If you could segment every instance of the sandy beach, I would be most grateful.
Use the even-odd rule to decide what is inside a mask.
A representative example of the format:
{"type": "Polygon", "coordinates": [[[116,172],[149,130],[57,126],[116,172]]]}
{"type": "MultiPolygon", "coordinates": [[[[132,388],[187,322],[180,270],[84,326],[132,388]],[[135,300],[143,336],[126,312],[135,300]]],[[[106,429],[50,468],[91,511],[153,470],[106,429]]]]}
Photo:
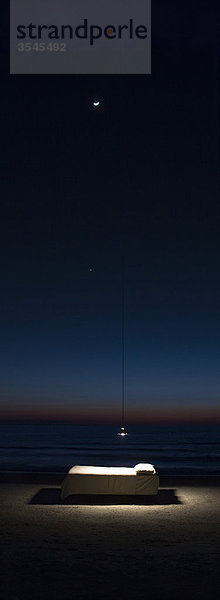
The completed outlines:
{"type": "Polygon", "coordinates": [[[61,598],[83,600],[87,598],[123,599],[144,598],[209,598],[219,587],[220,581],[219,568],[220,546],[220,488],[217,482],[192,480],[186,486],[186,480],[161,482],[158,496],[146,499],[111,499],[107,502],[99,498],[77,498],[74,504],[60,504],[60,477],[50,476],[15,477],[3,477],[0,484],[1,510],[1,597],[10,600],[19,600],[61,598]]]}

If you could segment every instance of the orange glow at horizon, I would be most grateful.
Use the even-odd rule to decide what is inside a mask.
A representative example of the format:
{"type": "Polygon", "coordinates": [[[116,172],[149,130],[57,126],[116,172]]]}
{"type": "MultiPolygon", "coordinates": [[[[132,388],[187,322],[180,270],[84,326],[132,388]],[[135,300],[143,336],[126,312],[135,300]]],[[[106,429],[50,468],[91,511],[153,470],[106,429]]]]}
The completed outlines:
{"type": "MultiPolygon", "coordinates": [[[[113,424],[118,425],[121,420],[121,410],[117,408],[112,409],[101,406],[68,408],[54,405],[35,406],[31,407],[19,405],[20,406],[0,406],[0,420],[19,420],[62,421],[90,424],[113,424]]],[[[126,424],[171,423],[185,422],[194,423],[201,423],[205,422],[220,423],[220,408],[212,407],[200,407],[196,408],[186,407],[181,408],[169,406],[165,408],[163,407],[153,408],[149,407],[127,408],[125,419],[126,424]]]]}

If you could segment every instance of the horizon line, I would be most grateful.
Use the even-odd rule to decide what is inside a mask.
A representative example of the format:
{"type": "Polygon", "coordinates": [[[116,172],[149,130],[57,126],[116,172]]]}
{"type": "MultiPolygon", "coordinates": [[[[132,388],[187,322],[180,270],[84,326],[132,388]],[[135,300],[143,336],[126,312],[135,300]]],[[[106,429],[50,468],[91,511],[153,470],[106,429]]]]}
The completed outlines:
{"type": "MultiPolygon", "coordinates": [[[[78,425],[112,425],[118,427],[121,425],[121,415],[119,411],[113,413],[109,411],[103,412],[95,411],[91,414],[81,411],[77,413],[73,411],[55,410],[8,410],[0,410],[0,422],[53,422],[62,423],[66,422],[78,425]]],[[[220,409],[203,409],[198,409],[172,410],[170,409],[161,411],[157,410],[130,411],[125,419],[125,426],[128,427],[133,425],[164,424],[207,423],[220,424],[220,409]]]]}

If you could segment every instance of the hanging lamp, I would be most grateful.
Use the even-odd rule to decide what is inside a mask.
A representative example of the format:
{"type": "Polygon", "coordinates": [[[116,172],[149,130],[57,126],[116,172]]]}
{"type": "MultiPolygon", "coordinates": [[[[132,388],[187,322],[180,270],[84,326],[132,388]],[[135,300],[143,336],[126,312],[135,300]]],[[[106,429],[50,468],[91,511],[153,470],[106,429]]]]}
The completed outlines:
{"type": "Polygon", "coordinates": [[[121,410],[121,426],[120,430],[117,435],[123,437],[129,435],[125,428],[124,420],[125,412],[125,278],[124,259],[124,255],[122,258],[122,318],[121,341],[121,347],[122,359],[121,372],[122,376],[121,391],[122,395],[121,402],[122,403],[121,410]]]}

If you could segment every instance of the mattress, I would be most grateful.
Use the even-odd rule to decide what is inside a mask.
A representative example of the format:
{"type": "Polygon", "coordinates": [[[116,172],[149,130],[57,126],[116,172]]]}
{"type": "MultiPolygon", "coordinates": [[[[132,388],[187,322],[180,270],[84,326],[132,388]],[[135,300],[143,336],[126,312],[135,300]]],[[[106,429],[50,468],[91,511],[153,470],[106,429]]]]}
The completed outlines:
{"type": "Polygon", "coordinates": [[[61,486],[61,498],[63,502],[68,496],[85,494],[90,495],[154,495],[158,493],[159,478],[153,465],[147,464],[139,464],[132,468],[122,467],[81,466],[75,465],[70,469],[61,486]]]}

